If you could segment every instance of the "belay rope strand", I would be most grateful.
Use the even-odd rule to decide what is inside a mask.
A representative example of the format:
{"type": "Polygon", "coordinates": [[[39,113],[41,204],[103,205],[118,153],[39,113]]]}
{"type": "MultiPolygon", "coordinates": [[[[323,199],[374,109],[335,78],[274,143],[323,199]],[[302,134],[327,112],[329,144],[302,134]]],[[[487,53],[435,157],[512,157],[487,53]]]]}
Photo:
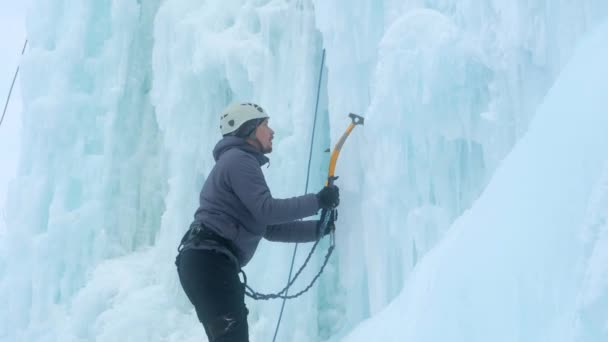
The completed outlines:
{"type": "MultiPolygon", "coordinates": [[[[308,193],[309,180],[311,164],[314,142],[320,94],[325,57],[325,49],[323,49],[319,73],[315,107],[315,112],[313,122],[313,127],[311,135],[311,140],[305,188],[305,193],[308,193]]],[[[285,289],[285,293],[287,294],[288,289],[307,263],[315,249],[321,239],[319,238],[315,243],[311,249],[311,251],[304,263],[293,279],[291,278],[297,252],[298,243],[296,243],[294,247],[288,278],[288,283],[285,289]]],[[[310,285],[303,291],[307,291],[314,283],[323,270],[329,259],[333,250],[334,246],[332,237],[332,243],[326,255],[324,263],[319,272],[313,279],[310,285]]],[[[273,337],[273,342],[275,342],[278,332],[287,298],[283,298],[279,315],[273,337]]]]}
{"type": "MultiPolygon", "coordinates": [[[[0,126],[1,126],[5,116],[6,112],[10,99],[15,82],[19,71],[19,66],[17,66],[11,85],[9,91],[5,104],[2,116],[0,118],[0,126]]],[[[25,51],[27,44],[27,39],[26,39],[23,47],[21,55],[23,55],[25,51]]]]}

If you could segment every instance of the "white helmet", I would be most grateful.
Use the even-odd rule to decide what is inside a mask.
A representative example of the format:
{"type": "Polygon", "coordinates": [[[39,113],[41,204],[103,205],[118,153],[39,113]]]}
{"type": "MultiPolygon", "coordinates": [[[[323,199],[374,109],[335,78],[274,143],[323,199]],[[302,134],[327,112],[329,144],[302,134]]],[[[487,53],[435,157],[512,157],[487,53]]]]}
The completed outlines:
{"type": "Polygon", "coordinates": [[[241,125],[250,120],[255,119],[267,118],[269,117],[263,109],[262,107],[252,103],[237,103],[230,105],[223,110],[220,119],[220,126],[221,134],[224,135],[235,132],[241,125]]]}

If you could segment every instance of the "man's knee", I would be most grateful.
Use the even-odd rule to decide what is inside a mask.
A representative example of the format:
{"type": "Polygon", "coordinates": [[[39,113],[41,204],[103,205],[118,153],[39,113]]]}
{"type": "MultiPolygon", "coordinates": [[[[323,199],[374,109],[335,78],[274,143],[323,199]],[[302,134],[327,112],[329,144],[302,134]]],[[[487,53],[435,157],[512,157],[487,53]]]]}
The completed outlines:
{"type": "Polygon", "coordinates": [[[204,324],[206,332],[210,341],[217,342],[248,342],[248,335],[247,312],[242,313],[230,313],[213,318],[209,320],[204,324]]]}

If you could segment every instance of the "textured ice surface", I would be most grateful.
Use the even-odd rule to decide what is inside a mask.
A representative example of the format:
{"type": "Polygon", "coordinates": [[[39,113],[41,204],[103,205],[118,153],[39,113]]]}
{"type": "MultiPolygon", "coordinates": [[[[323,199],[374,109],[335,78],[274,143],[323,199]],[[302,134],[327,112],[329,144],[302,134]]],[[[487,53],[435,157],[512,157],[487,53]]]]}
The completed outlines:
{"type": "MultiPolygon", "coordinates": [[[[337,169],[342,195],[336,254],[317,287],[305,296],[287,304],[277,341],[340,340],[366,319],[375,316],[393,301],[389,310],[435,321],[475,299],[505,300],[492,295],[508,286],[474,273],[453,283],[470,298],[451,298],[447,289],[427,312],[409,302],[421,285],[439,277],[429,265],[452,265],[453,273],[472,259],[482,265],[498,255],[514,262],[500,276],[511,280],[540,268],[538,254],[546,257],[535,287],[523,282],[519,299],[508,303],[512,312],[547,313],[541,286],[564,274],[576,260],[547,258],[580,230],[586,242],[565,254],[584,259],[579,274],[556,290],[569,295],[556,303],[537,329],[519,330],[521,341],[563,333],[561,325],[577,322],[572,337],[601,336],[606,299],[605,213],[590,208],[586,220],[561,221],[574,207],[552,218],[564,228],[547,241],[547,226],[532,209],[522,206],[533,198],[551,208],[553,199],[571,190],[576,178],[564,179],[565,186],[509,206],[510,218],[522,223],[514,232],[477,225],[463,230],[463,221],[485,222],[471,212],[485,212],[476,206],[463,216],[481,194],[493,193],[486,185],[517,191],[511,182],[529,169],[513,161],[499,167],[520,137],[542,134],[527,125],[581,38],[608,15],[608,4],[604,0],[568,1],[371,1],[194,0],[77,2],[33,0],[28,21],[29,52],[22,66],[23,128],[22,160],[7,203],[7,231],[0,241],[0,341],[199,341],[204,332],[179,286],[173,263],[177,243],[190,221],[202,182],[213,164],[210,151],[219,138],[218,113],[229,101],[256,101],[269,112],[276,137],[270,167],[263,169],[275,197],[286,197],[319,190],[325,176],[328,155],[324,152],[346,127],[350,111],[366,116],[366,126],[357,129],[344,147],[337,169]],[[327,50],[309,188],[305,182],[322,48],[327,50]],[[442,240],[462,253],[428,252],[442,240]],[[490,241],[508,240],[497,248],[476,243],[485,236],[490,241]],[[536,221],[540,227],[528,241],[524,235],[536,221]],[[525,240],[524,255],[510,247],[525,240]],[[470,235],[460,246],[454,240],[465,232],[470,235]]],[[[293,245],[263,243],[247,269],[249,283],[260,291],[277,291],[286,283],[293,245]]],[[[280,302],[248,302],[251,341],[270,341],[273,335],[280,302]]],[[[504,307],[492,307],[480,329],[477,319],[483,306],[474,306],[444,327],[463,334],[489,332],[503,324],[504,307]]],[[[606,194],[589,188],[605,189],[605,177],[595,176],[568,198],[591,202],[600,209],[606,194]]],[[[600,157],[581,149],[570,155],[573,147],[547,155],[563,161],[600,157]]],[[[561,170],[536,178],[551,184],[566,173],[561,170]]],[[[549,158],[534,161],[541,170],[560,167],[549,158]]],[[[402,335],[425,338],[423,326],[405,330],[402,335]]],[[[489,220],[504,208],[486,200],[489,220]]],[[[520,143],[519,150],[532,155],[541,145],[520,143]]],[[[303,278],[309,280],[322,258],[321,252],[303,278]]],[[[304,259],[308,246],[299,245],[296,265],[304,259]]],[[[572,129],[584,142],[594,135],[572,129]]],[[[373,327],[390,335],[388,324],[373,327]]],[[[413,320],[397,325],[406,328],[416,324],[413,320]]],[[[366,334],[367,323],[354,334],[366,334]]],[[[568,122],[574,129],[578,115],[568,122]]]]}
{"type": "Polygon", "coordinates": [[[606,329],[606,266],[605,226],[607,189],[606,182],[608,139],[605,133],[608,121],[604,110],[608,104],[604,91],[608,77],[605,61],[608,57],[608,46],[604,43],[608,35],[608,22],[584,42],[545,98],[526,133],[496,171],[490,182],[472,208],[459,217],[436,248],[422,261],[409,279],[401,294],[383,311],[364,323],[344,340],[353,341],[603,341],[608,337],[606,329]]]}

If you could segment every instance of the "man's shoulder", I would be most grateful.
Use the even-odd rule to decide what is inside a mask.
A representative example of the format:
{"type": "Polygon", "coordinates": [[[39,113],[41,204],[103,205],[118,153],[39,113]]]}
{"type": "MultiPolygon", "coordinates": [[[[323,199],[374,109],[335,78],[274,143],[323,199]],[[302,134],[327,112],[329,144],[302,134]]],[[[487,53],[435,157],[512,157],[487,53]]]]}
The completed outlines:
{"type": "Polygon", "coordinates": [[[218,162],[224,164],[230,165],[235,164],[241,164],[241,165],[245,164],[254,163],[251,165],[258,165],[257,160],[255,156],[248,152],[239,148],[235,147],[225,151],[218,162]]]}

